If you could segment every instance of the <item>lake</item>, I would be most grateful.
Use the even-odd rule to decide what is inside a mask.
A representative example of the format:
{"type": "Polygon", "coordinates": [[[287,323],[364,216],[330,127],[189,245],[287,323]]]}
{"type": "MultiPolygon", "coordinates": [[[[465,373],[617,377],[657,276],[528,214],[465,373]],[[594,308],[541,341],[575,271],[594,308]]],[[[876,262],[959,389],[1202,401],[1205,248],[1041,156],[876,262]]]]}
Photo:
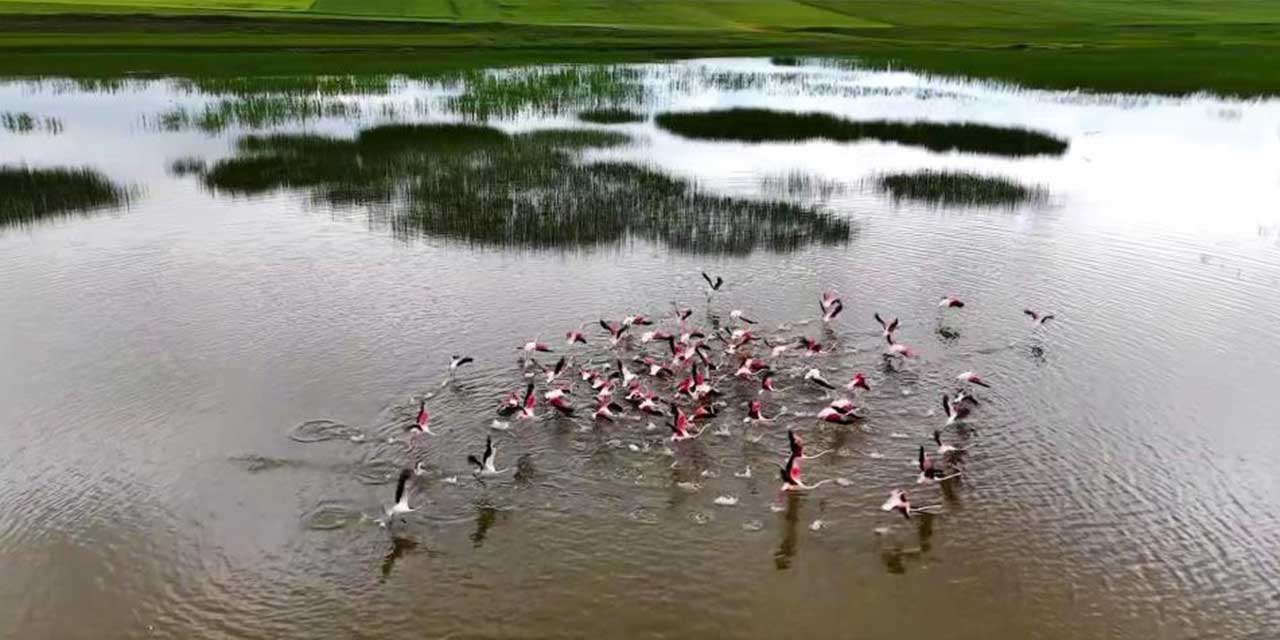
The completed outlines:
{"type": "MultiPolygon", "coordinates": [[[[948,638],[1270,638],[1280,626],[1280,394],[1280,171],[1280,100],[1063,93],[862,67],[845,60],[718,59],[649,64],[527,67],[407,77],[12,79],[0,83],[0,558],[0,636],[19,638],[587,637],[894,638],[913,632],[948,638]],[[735,350],[768,360],[777,390],[733,377],[738,356],[708,336],[720,411],[697,439],[671,443],[665,417],[645,417],[627,402],[617,421],[592,420],[592,391],[576,374],[640,357],[669,358],[669,346],[642,331],[678,332],[674,308],[691,310],[685,329],[742,329],[729,311],[742,309],[759,341],[735,350]],[[947,420],[940,401],[970,369],[990,384],[965,423],[942,430],[943,442],[965,447],[946,482],[917,484],[917,453],[947,420]],[[506,394],[549,385],[518,349],[530,340],[548,343],[541,367],[568,356],[576,415],[563,418],[540,402],[531,422],[496,413],[506,394]],[[790,427],[820,456],[804,464],[805,481],[834,480],[812,491],[779,493],[790,427]],[[813,418],[858,370],[870,380],[852,425],[822,423],[813,418]],[[407,488],[416,513],[381,527],[401,469],[418,468],[407,488]],[[637,313],[654,318],[614,348],[599,323],[637,313]],[[468,462],[492,437],[502,475],[476,480],[468,462]],[[902,319],[894,337],[918,355],[890,359],[875,314],[902,319]],[[929,510],[906,519],[880,508],[895,487],[929,510]],[[844,312],[825,324],[817,301],[825,290],[838,291],[844,312]],[[435,435],[406,440],[424,397],[435,435]],[[750,400],[760,398],[773,423],[744,423],[750,400]],[[802,378],[815,366],[838,388],[827,392],[802,378]],[[822,354],[802,356],[801,337],[823,343],[822,354]],[[565,332],[582,329],[588,344],[566,345],[565,332]],[[451,354],[476,360],[447,375],[451,354]],[[1056,316],[1034,327],[1024,308],[1056,316]],[[947,294],[964,300],[964,308],[938,307],[947,294]],[[701,272],[726,283],[711,293],[701,272]]],[[[666,399],[675,382],[643,379],[666,399]]]]}

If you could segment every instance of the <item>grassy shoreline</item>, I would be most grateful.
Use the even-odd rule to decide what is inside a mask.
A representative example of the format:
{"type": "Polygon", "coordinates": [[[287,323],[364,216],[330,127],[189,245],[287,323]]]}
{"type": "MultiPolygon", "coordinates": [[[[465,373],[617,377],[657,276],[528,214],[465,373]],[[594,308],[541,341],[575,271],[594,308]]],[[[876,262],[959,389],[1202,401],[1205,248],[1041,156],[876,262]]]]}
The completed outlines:
{"type": "MultiPolygon", "coordinates": [[[[1036,88],[1177,95],[1200,92],[1247,97],[1280,95],[1280,23],[967,27],[811,27],[767,30],[653,27],[628,25],[584,26],[339,17],[311,14],[291,16],[181,13],[173,15],[126,13],[91,14],[16,14],[0,12],[0,76],[226,75],[299,73],[409,73],[504,64],[551,62],[622,62],[719,55],[855,55],[869,65],[903,67],[928,72],[1006,81],[1036,88]]],[[[0,7],[11,9],[18,3],[0,1],[0,7]]]]}

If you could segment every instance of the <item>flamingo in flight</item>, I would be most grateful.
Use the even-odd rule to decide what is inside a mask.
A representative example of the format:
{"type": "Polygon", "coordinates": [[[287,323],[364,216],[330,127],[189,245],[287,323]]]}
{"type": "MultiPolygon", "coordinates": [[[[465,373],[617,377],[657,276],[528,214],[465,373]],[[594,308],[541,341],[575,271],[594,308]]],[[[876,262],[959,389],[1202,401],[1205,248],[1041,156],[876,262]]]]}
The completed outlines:
{"type": "Polygon", "coordinates": [[[798,344],[805,348],[805,356],[813,356],[821,354],[823,345],[814,339],[806,336],[799,338],[798,344]]]}
{"type": "Polygon", "coordinates": [[[1033,326],[1038,327],[1043,325],[1050,320],[1056,319],[1053,314],[1041,314],[1035,311],[1028,309],[1024,309],[1023,313],[1029,317],[1033,326]]]}
{"type": "Polygon", "coordinates": [[[464,356],[452,355],[449,367],[451,377],[457,369],[461,366],[475,362],[472,357],[464,356]]]}
{"type": "Polygon", "coordinates": [[[834,320],[843,310],[843,302],[838,298],[832,298],[828,300],[828,295],[834,296],[834,292],[823,293],[823,297],[820,301],[820,306],[823,313],[822,320],[825,324],[834,320]]]}
{"type": "Polygon", "coordinates": [[[959,382],[980,386],[986,388],[990,388],[990,385],[984,381],[973,371],[966,371],[957,375],[956,378],[959,382]]]}
{"type": "Polygon", "coordinates": [[[633,325],[640,326],[649,326],[653,324],[652,320],[646,316],[638,314],[624,317],[621,325],[629,327],[633,325]]]}
{"type": "Polygon", "coordinates": [[[731,320],[736,321],[740,321],[747,324],[756,324],[756,321],[746,317],[743,311],[734,308],[729,315],[731,320]]]}
{"type": "Polygon", "coordinates": [[[827,406],[816,414],[816,418],[824,422],[845,425],[852,424],[857,418],[851,411],[847,412],[832,406],[827,406]]]}
{"type": "Polygon", "coordinates": [[[529,382],[526,388],[517,418],[520,420],[529,420],[535,417],[535,411],[536,398],[533,393],[534,386],[533,382],[529,382]]]}
{"type": "Polygon", "coordinates": [[[952,296],[945,296],[939,300],[938,306],[944,308],[963,308],[966,304],[961,300],[952,296]]]}
{"type": "Polygon", "coordinates": [[[801,461],[805,458],[793,452],[788,458],[786,465],[781,470],[781,477],[784,485],[779,489],[783,492],[806,491],[815,489],[833,480],[829,478],[817,482],[811,485],[804,483],[801,474],[801,461]]]}
{"type": "Polygon", "coordinates": [[[410,434],[409,443],[411,447],[415,444],[417,438],[424,434],[435,436],[436,434],[430,430],[429,426],[431,417],[429,412],[426,407],[426,399],[420,401],[419,411],[416,416],[415,423],[409,427],[410,434]]]}
{"type": "Polygon", "coordinates": [[[816,454],[806,454],[804,451],[804,443],[800,436],[796,434],[793,429],[788,429],[788,440],[790,455],[799,457],[804,460],[813,460],[832,452],[830,449],[824,450],[816,454]]]}
{"type": "Polygon", "coordinates": [[[570,345],[577,344],[587,344],[587,339],[580,330],[571,330],[565,333],[566,339],[566,344],[570,345]]]}
{"type": "Polygon", "coordinates": [[[544,400],[556,410],[563,415],[568,416],[573,416],[574,410],[568,400],[568,396],[571,392],[571,388],[554,388],[544,392],[544,400]]]}
{"type": "Polygon", "coordinates": [[[963,449],[955,446],[943,443],[941,439],[941,432],[938,428],[933,431],[933,440],[937,446],[936,453],[939,456],[945,456],[961,452],[963,449]]]}
{"type": "Polygon", "coordinates": [[[397,483],[395,493],[395,502],[389,507],[385,508],[385,513],[386,519],[380,523],[385,527],[397,516],[403,516],[416,510],[410,506],[408,501],[407,486],[409,479],[413,476],[413,472],[408,469],[403,469],[400,473],[397,483]]]}
{"type": "Polygon", "coordinates": [[[969,406],[965,403],[953,403],[949,395],[944,394],[942,397],[943,406],[947,416],[947,420],[944,426],[950,426],[967,418],[971,410],[969,406]]]}
{"type": "Polygon", "coordinates": [[[912,358],[917,355],[915,351],[904,344],[899,343],[895,341],[892,334],[885,335],[888,346],[885,351],[885,356],[899,356],[905,358],[912,358]]]}
{"type": "Polygon", "coordinates": [[[808,381],[830,390],[837,388],[825,379],[818,368],[810,368],[804,375],[804,380],[808,381]]]}
{"type": "Polygon", "coordinates": [[[882,328],[883,333],[881,334],[886,338],[891,336],[899,328],[899,319],[895,317],[887,323],[877,312],[873,314],[874,319],[879,323],[882,328]]]}
{"type": "Polygon", "coordinates": [[[566,364],[566,358],[561,356],[554,367],[541,367],[543,371],[547,385],[553,383],[561,374],[565,370],[566,364]]]}
{"type": "Polygon", "coordinates": [[[870,387],[864,374],[860,371],[854,373],[849,383],[844,386],[847,390],[852,391],[856,389],[860,389],[864,391],[870,391],[870,387]]]}
{"type": "Polygon", "coordinates": [[[547,344],[535,341],[531,341],[526,343],[523,347],[517,348],[518,352],[520,349],[526,353],[541,352],[552,352],[552,349],[547,344]]]}
{"type": "Polygon", "coordinates": [[[769,417],[764,414],[762,403],[759,399],[750,401],[748,409],[748,416],[742,422],[755,423],[770,423],[774,421],[777,416],[769,417]]]}
{"type": "Polygon", "coordinates": [[[615,325],[602,319],[599,322],[600,326],[606,330],[610,335],[610,340],[611,346],[617,346],[621,340],[624,334],[630,327],[630,325],[622,324],[615,325]]]}
{"type": "Polygon", "coordinates": [[[623,410],[624,408],[607,398],[600,399],[596,409],[593,414],[593,419],[600,420],[602,419],[611,422],[613,422],[623,410]]]}
{"type": "Polygon", "coordinates": [[[724,283],[723,277],[718,276],[713,280],[705,271],[701,273],[703,278],[707,283],[713,292],[720,290],[724,283]]]}
{"type": "Polygon", "coordinates": [[[473,455],[468,455],[468,461],[477,468],[473,470],[473,475],[480,477],[490,477],[500,475],[510,469],[496,469],[496,452],[497,448],[492,441],[492,435],[486,438],[486,447],[482,458],[478,458],[473,455]]]}
{"type": "Polygon", "coordinates": [[[677,405],[673,403],[669,403],[673,412],[673,418],[669,425],[673,433],[670,437],[671,441],[681,441],[698,438],[705,430],[705,428],[695,434],[690,431],[691,422],[689,416],[677,405]]]}

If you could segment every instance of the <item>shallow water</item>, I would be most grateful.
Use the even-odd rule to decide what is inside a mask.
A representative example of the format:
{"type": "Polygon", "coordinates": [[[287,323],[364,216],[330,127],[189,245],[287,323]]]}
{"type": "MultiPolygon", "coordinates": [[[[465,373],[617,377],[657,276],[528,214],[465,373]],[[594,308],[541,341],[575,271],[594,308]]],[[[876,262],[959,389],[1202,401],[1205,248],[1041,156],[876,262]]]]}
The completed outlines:
{"type": "MultiPolygon", "coordinates": [[[[94,169],[132,194],[126,206],[10,222],[0,228],[0,622],[3,637],[760,637],[900,637],[905,629],[950,638],[1268,638],[1280,627],[1280,454],[1276,362],[1280,361],[1280,103],[1064,94],[819,64],[772,68],[766,60],[709,60],[556,76],[556,91],[468,94],[469,77],[334,81],[307,95],[323,105],[201,127],[159,116],[239,98],[168,80],[83,85],[57,80],[0,83],[3,109],[58,120],[61,129],[0,132],[0,166],[94,169]],[[586,417],[493,425],[500,397],[524,385],[514,348],[536,338],[602,366],[613,354],[594,322],[635,313],[669,315],[672,300],[693,308],[698,327],[743,308],[772,336],[814,336],[835,350],[813,360],[836,383],[860,368],[872,379],[862,424],[837,428],[794,416],[754,429],[740,422],[756,386],[723,380],[727,407],[712,425],[732,432],[667,446],[661,420],[595,425],[586,417]],[[737,107],[828,113],[853,121],[971,123],[1036,131],[1069,141],[1065,153],[1026,157],[952,152],[872,140],[751,143],[684,138],[654,125],[656,114],[737,107]],[[1044,189],[1045,198],[1010,207],[952,207],[895,199],[876,188],[877,176],[928,169],[977,172],[1044,189]],[[994,385],[970,421],[963,478],[943,488],[915,486],[914,454],[943,419],[937,398],[970,368],[994,385]],[[214,169],[260,152],[244,136],[314,133],[327,147],[287,157],[285,174],[262,173],[255,191],[228,189],[214,169]],[[466,121],[496,129],[495,148],[419,152],[432,145],[352,146],[394,125],[466,121]],[[802,430],[811,448],[837,450],[804,466],[808,479],[844,478],[805,495],[777,496],[787,425],[802,430]],[[577,127],[626,133],[625,144],[528,148],[520,133],[577,127]],[[410,491],[420,511],[388,532],[377,524],[400,469],[422,461],[410,491]],[[902,317],[899,338],[922,354],[904,366],[886,367],[875,312],[902,317]],[[647,178],[612,195],[587,189],[603,161],[635,164],[647,178]],[[942,511],[908,521],[878,509],[895,486],[942,511]],[[465,462],[493,435],[505,477],[477,482],[465,462]],[[514,167],[507,201],[457,171],[480,166],[514,167]],[[641,123],[581,124],[576,110],[622,106],[646,115],[641,123]],[[403,437],[426,393],[435,431],[412,454],[403,437]],[[824,331],[814,302],[829,287],[841,292],[846,311],[824,331]],[[475,357],[451,385],[441,386],[450,353],[475,357]],[[566,349],[562,334],[585,323],[591,346],[566,349]],[[1058,320],[1033,331],[1021,309],[1052,311],[1058,320]],[[722,275],[728,284],[708,301],[701,271],[722,275]],[[943,315],[935,303],[948,293],[968,303],[943,315]],[[484,223],[458,224],[473,209],[484,223]]],[[[807,363],[788,359],[765,411],[816,412],[825,399],[796,379],[807,363]]]]}

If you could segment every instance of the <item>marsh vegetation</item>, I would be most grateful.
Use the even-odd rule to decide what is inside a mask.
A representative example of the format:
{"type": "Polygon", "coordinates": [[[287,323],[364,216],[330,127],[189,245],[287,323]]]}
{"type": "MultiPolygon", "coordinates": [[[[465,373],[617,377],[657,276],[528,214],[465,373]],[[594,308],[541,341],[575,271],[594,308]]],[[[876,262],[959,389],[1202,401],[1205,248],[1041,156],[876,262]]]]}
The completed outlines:
{"type": "Polygon", "coordinates": [[[1068,147],[1068,141],[1049,134],[1021,128],[968,123],[901,122],[884,120],[851,120],[830,114],[817,112],[798,113],[755,108],[732,109],[698,112],[671,112],[659,114],[656,119],[658,126],[683,137],[702,140],[749,142],[799,142],[811,140],[827,140],[839,142],[870,140],[920,147],[939,152],[955,151],[1017,157],[1044,155],[1062,155],[1068,147]]]}

